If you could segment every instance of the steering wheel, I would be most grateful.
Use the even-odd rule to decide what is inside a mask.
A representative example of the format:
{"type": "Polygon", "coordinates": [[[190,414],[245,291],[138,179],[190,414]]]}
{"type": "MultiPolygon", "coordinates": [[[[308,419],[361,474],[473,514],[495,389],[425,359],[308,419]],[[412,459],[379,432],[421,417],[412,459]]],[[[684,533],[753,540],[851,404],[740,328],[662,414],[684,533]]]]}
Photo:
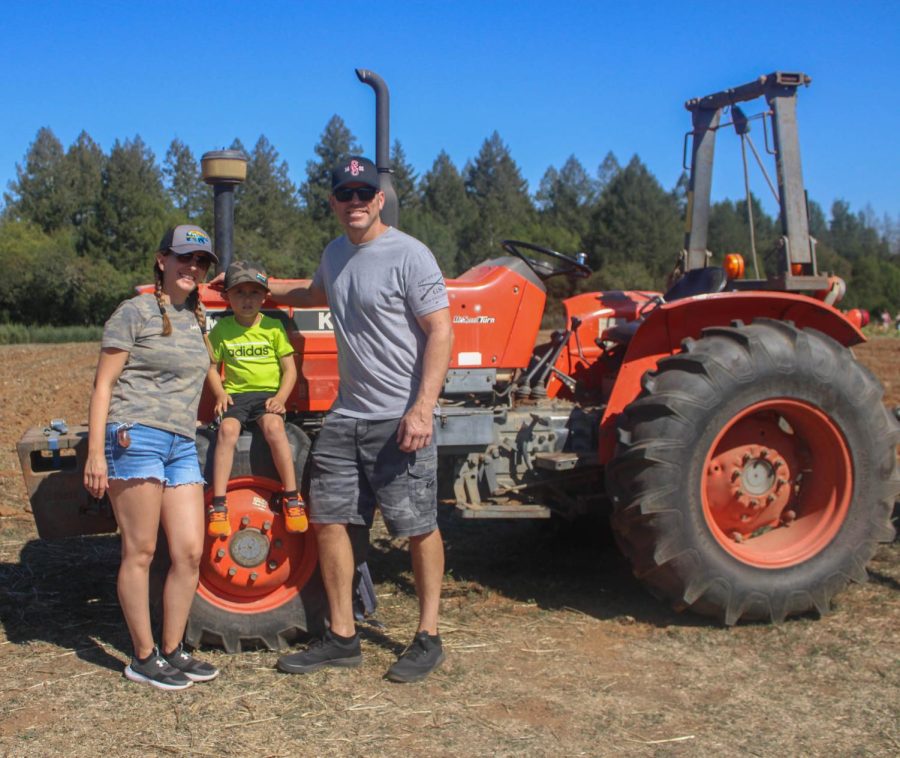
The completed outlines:
{"type": "Polygon", "coordinates": [[[524,261],[541,280],[546,280],[554,276],[563,275],[578,278],[585,278],[591,275],[592,271],[586,264],[575,258],[563,254],[549,248],[530,243],[513,240],[502,240],[502,248],[506,251],[524,261]],[[522,250],[532,251],[561,262],[555,265],[550,262],[533,258],[524,254],[522,250]]]}

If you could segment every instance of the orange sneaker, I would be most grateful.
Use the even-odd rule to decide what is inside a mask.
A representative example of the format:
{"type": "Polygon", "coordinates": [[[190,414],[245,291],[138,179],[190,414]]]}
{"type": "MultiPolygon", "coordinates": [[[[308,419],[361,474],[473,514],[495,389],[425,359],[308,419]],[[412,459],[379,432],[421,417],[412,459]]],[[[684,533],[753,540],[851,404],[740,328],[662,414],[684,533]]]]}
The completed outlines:
{"type": "Polygon", "coordinates": [[[226,506],[216,506],[210,505],[207,511],[207,531],[208,535],[213,537],[228,536],[231,534],[231,527],[226,506]]]}
{"type": "Polygon", "coordinates": [[[308,528],[308,520],[306,512],[299,498],[285,498],[282,502],[282,506],[286,531],[290,532],[299,533],[306,532],[308,528]]]}

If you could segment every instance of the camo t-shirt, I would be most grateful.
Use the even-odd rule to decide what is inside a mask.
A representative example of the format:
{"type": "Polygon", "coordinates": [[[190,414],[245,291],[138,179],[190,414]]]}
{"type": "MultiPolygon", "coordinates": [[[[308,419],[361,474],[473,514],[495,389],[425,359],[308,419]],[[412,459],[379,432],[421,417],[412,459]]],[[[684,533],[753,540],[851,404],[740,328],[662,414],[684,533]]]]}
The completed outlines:
{"type": "Polygon", "coordinates": [[[198,406],[210,360],[196,317],[190,309],[166,305],[166,310],[172,326],[172,334],[162,337],[162,319],[154,294],[142,294],[121,303],[105,324],[101,347],[128,350],[129,357],[113,389],[107,421],[118,423],[139,423],[194,439],[198,406]]]}

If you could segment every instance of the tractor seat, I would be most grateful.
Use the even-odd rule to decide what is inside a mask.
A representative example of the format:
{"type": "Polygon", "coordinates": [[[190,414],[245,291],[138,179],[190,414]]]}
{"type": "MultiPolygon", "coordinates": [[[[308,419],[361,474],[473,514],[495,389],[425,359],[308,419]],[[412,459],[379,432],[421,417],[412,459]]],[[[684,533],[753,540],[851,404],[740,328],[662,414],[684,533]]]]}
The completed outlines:
{"type": "Polygon", "coordinates": [[[668,302],[702,294],[712,294],[722,292],[727,285],[728,277],[724,269],[720,267],[712,266],[689,270],[664,294],[664,301],[668,302]]]}
{"type": "MultiPolygon", "coordinates": [[[[728,283],[728,278],[724,269],[720,267],[705,267],[688,271],[663,295],[662,302],[669,302],[702,294],[712,294],[722,292],[728,283]]],[[[609,341],[624,345],[628,344],[642,323],[643,317],[617,324],[604,331],[602,337],[597,340],[598,344],[609,341]]]]}

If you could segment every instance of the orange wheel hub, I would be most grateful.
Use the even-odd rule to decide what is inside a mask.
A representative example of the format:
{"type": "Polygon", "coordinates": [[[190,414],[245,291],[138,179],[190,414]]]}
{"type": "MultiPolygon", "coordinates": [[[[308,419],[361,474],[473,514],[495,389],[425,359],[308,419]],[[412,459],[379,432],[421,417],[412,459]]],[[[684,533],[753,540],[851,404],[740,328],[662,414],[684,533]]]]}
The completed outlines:
{"type": "Polygon", "coordinates": [[[819,409],[805,402],[787,399],[771,399],[748,407],[729,422],[715,439],[706,460],[701,488],[705,519],[715,538],[727,552],[748,564],[762,568],[780,568],[800,564],[822,550],[838,532],[846,517],[851,499],[853,475],[851,458],[843,436],[834,422],[819,409]]]}
{"type": "MultiPolygon", "coordinates": [[[[298,594],[311,576],[317,561],[314,536],[311,531],[297,534],[285,531],[282,514],[273,509],[273,505],[282,488],[279,482],[256,476],[245,476],[229,481],[227,493],[228,515],[233,534],[226,537],[207,537],[200,572],[199,595],[215,605],[233,612],[257,613],[279,607],[298,594]]],[[[211,503],[212,491],[207,494],[207,504],[211,503]]]]}

